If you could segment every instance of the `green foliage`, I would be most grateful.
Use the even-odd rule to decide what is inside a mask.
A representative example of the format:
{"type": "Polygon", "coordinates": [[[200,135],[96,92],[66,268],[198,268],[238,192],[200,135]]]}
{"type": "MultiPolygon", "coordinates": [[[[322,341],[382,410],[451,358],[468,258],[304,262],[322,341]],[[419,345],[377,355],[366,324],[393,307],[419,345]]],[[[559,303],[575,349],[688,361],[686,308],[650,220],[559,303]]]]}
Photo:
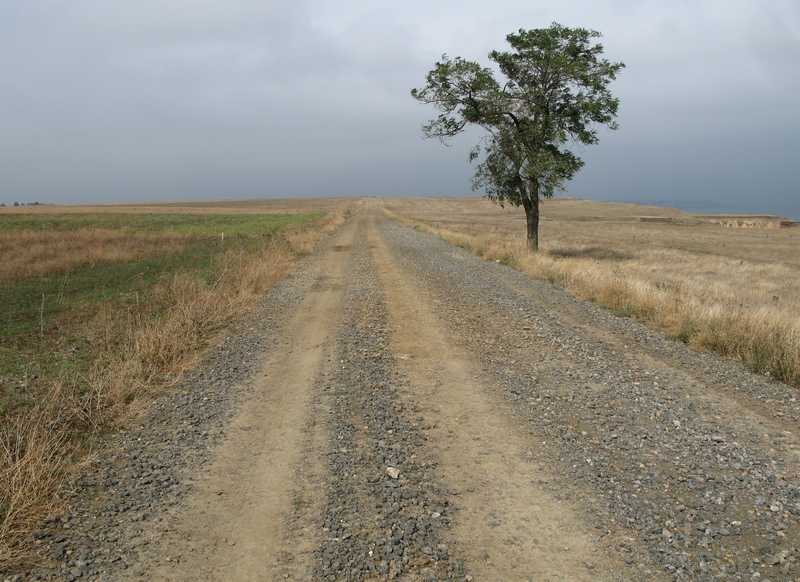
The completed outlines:
{"type": "Polygon", "coordinates": [[[410,93],[418,101],[435,106],[440,113],[422,128],[426,136],[445,140],[461,132],[471,123],[487,130],[482,142],[471,152],[470,161],[479,160],[473,182],[475,189],[483,189],[489,199],[527,208],[538,203],[539,196],[549,197],[575,175],[584,163],[566,146],[570,143],[595,144],[598,140],[597,128],[604,125],[614,130],[619,101],[610,93],[609,86],[624,65],[603,59],[603,46],[594,41],[601,36],[598,32],[580,28],[569,28],[555,23],[547,28],[520,31],[507,35],[510,51],[492,51],[489,56],[503,76],[498,80],[492,70],[472,61],[444,56],[427,75],[425,86],[410,93]]]}

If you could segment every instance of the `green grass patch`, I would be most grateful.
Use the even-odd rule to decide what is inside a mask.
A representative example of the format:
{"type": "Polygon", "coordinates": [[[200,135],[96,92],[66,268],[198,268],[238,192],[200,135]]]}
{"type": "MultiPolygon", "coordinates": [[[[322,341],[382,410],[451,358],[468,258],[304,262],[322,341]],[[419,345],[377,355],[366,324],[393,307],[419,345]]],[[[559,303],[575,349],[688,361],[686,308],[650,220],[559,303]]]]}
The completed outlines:
{"type": "Polygon", "coordinates": [[[0,341],[18,335],[40,332],[60,313],[81,304],[128,298],[138,292],[142,292],[164,275],[182,270],[193,270],[205,273],[211,270],[213,257],[232,245],[207,240],[192,242],[180,253],[158,255],[128,262],[109,262],[82,266],[63,274],[38,276],[0,285],[0,304],[5,307],[0,315],[0,341]]]}
{"type": "MultiPolygon", "coordinates": [[[[201,240],[192,243],[178,253],[149,257],[141,260],[119,263],[101,263],[81,267],[62,275],[35,277],[7,284],[0,284],[0,305],[5,306],[0,315],[0,379],[5,378],[7,382],[31,382],[62,375],[69,370],[78,373],[88,368],[92,360],[92,350],[82,335],[82,323],[90,319],[101,303],[111,303],[121,311],[148,301],[148,289],[162,278],[181,271],[189,271],[205,280],[213,274],[216,255],[234,245],[230,241],[223,245],[215,240],[201,240]]],[[[19,395],[13,396],[8,392],[5,397],[0,393],[0,413],[25,401],[19,395]]]]}

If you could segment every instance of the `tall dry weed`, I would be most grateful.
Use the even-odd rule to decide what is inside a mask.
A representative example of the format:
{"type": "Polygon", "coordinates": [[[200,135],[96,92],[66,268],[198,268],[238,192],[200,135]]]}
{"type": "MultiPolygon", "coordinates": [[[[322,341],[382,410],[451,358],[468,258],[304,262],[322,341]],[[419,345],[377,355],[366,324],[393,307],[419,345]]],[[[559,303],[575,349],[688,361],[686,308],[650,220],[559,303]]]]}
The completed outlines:
{"type": "Polygon", "coordinates": [[[187,368],[191,366],[214,334],[233,319],[245,312],[276,282],[285,276],[291,267],[293,256],[286,243],[279,240],[256,254],[245,251],[229,251],[218,259],[219,266],[212,281],[205,281],[190,273],[178,273],[154,287],[148,300],[159,308],[156,314],[131,312],[121,314],[110,310],[102,313],[92,323],[97,337],[105,337],[106,348],[98,351],[94,367],[85,381],[89,389],[80,414],[91,429],[107,428],[125,415],[132,402],[150,395],[153,390],[176,381],[187,368]]]}
{"type": "Polygon", "coordinates": [[[58,388],[54,388],[54,392],[42,406],[11,419],[6,419],[0,429],[0,573],[4,566],[21,562],[31,557],[18,546],[18,540],[29,532],[54,506],[56,495],[65,477],[64,456],[68,455],[69,443],[68,435],[64,427],[64,412],[55,406],[58,388]]]}

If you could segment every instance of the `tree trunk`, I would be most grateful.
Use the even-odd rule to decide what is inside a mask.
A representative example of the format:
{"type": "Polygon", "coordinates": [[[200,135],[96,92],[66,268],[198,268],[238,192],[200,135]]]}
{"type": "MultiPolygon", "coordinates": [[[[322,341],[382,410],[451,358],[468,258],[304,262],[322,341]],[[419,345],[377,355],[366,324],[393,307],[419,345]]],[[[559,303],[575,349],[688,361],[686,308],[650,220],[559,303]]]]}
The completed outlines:
{"type": "Polygon", "coordinates": [[[527,231],[526,233],[527,247],[530,252],[537,252],[539,248],[539,199],[538,192],[533,192],[527,203],[523,204],[526,215],[526,223],[527,231]]]}

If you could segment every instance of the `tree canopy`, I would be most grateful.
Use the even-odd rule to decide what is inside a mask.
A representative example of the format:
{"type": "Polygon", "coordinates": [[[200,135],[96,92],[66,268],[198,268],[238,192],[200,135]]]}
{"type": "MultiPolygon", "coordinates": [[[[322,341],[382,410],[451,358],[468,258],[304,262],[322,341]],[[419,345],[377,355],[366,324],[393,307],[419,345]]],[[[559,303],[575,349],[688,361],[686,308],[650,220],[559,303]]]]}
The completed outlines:
{"type": "Polygon", "coordinates": [[[426,136],[445,140],[460,133],[469,125],[479,126],[487,132],[471,153],[470,160],[478,162],[473,181],[473,188],[484,190],[488,198],[501,204],[508,203],[525,208],[527,218],[529,247],[538,248],[539,197],[550,197],[565,185],[583,165],[583,161],[568,147],[570,143],[593,144],[598,142],[598,127],[605,126],[615,130],[619,100],[610,93],[609,86],[624,64],[603,59],[604,48],[596,39],[601,36],[599,32],[581,28],[570,28],[554,23],[546,28],[519,31],[506,36],[510,51],[491,51],[489,58],[495,65],[498,73],[473,61],[444,55],[427,75],[425,86],[410,92],[420,102],[433,105],[440,113],[422,127],[426,136]]]}

